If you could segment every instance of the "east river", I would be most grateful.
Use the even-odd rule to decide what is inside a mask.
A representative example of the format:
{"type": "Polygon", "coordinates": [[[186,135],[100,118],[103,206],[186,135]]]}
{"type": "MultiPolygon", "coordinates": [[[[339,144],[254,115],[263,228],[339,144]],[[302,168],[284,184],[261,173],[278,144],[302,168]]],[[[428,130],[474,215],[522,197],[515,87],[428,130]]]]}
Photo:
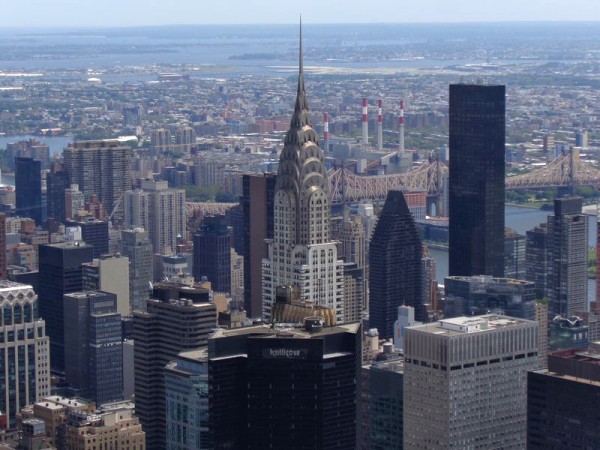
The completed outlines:
{"type": "MultiPolygon", "coordinates": [[[[523,208],[507,206],[505,210],[505,226],[509,227],[522,234],[539,224],[546,221],[550,212],[537,209],[523,208]]],[[[432,249],[429,250],[436,261],[436,276],[439,284],[444,284],[444,278],[448,275],[448,250],[432,249]]],[[[595,247],[596,243],[596,236],[597,224],[595,216],[588,216],[589,230],[589,246],[595,247]]],[[[595,279],[588,279],[588,300],[593,300],[595,296],[595,279]]]]}

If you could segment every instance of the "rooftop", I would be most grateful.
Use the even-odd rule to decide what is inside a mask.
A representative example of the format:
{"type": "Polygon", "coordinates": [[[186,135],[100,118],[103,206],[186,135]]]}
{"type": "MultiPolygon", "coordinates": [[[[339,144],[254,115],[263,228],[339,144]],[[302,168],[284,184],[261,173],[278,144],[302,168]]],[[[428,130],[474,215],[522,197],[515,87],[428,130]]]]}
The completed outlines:
{"type": "Polygon", "coordinates": [[[439,320],[437,323],[432,323],[411,327],[411,329],[437,334],[456,335],[460,335],[468,333],[491,331],[509,327],[516,327],[520,325],[534,323],[534,322],[518,318],[493,314],[477,316],[468,317],[464,316],[448,319],[439,320]]]}

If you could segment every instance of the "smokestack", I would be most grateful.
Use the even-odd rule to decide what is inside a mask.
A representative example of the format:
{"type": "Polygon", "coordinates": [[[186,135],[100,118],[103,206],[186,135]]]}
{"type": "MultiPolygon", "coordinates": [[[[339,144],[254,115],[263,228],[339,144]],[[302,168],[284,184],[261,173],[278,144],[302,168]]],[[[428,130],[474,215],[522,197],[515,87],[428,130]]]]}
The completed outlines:
{"type": "Polygon", "coordinates": [[[405,147],[404,138],[404,129],[405,125],[404,108],[404,102],[400,100],[400,106],[399,129],[399,153],[398,151],[400,158],[404,153],[405,147]]]}
{"type": "Polygon", "coordinates": [[[377,148],[378,150],[382,150],[383,146],[383,139],[382,118],[382,99],[378,100],[378,105],[377,134],[378,139],[377,142],[377,148]]]}
{"type": "Polygon", "coordinates": [[[362,105],[362,142],[363,146],[367,146],[368,144],[368,105],[367,98],[363,98],[362,105]]]}
{"type": "Polygon", "coordinates": [[[329,126],[329,115],[326,111],[324,114],[324,149],[323,149],[326,155],[329,154],[329,143],[330,139],[329,126]]]}

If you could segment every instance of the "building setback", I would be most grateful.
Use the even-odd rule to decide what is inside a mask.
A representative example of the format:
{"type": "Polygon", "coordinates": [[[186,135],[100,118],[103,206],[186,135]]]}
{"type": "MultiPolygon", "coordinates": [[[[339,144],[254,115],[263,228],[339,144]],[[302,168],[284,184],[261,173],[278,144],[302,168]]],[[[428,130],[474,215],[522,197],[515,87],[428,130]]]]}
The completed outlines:
{"type": "Polygon", "coordinates": [[[63,298],[64,294],[82,290],[82,273],[81,264],[92,261],[93,257],[93,247],[83,242],[76,241],[67,243],[45,244],[39,246],[39,301],[41,317],[46,320],[47,332],[50,339],[51,361],[53,370],[64,371],[64,331],[63,298]]]}
{"type": "Polygon", "coordinates": [[[524,399],[526,392],[527,372],[538,367],[539,362],[537,349],[538,335],[537,322],[495,315],[443,319],[436,323],[406,328],[405,333],[404,404],[404,448],[432,450],[454,448],[525,448],[526,434],[526,405],[524,399]]]}
{"type": "Polygon", "coordinates": [[[505,163],[505,85],[490,86],[471,84],[453,84],[449,90],[449,148],[450,154],[449,177],[449,276],[490,275],[497,277],[504,277],[504,239],[505,163]]]}
{"type": "Polygon", "coordinates": [[[202,288],[196,288],[176,283],[158,283],[154,285],[152,297],[147,300],[147,311],[135,311],[133,320],[135,389],[136,413],[139,417],[147,434],[147,447],[156,450],[164,449],[166,444],[166,430],[165,419],[166,415],[164,373],[165,366],[181,352],[206,346],[209,335],[217,325],[217,314],[215,305],[209,302],[209,290],[202,288]]]}
{"type": "Polygon", "coordinates": [[[370,272],[369,279],[370,295],[369,308],[370,326],[379,330],[379,336],[386,339],[393,337],[395,320],[398,306],[405,305],[415,307],[415,316],[418,321],[427,322],[427,312],[422,300],[422,259],[423,253],[422,244],[414,221],[401,191],[389,191],[388,195],[371,240],[369,255],[369,264],[370,272]]]}

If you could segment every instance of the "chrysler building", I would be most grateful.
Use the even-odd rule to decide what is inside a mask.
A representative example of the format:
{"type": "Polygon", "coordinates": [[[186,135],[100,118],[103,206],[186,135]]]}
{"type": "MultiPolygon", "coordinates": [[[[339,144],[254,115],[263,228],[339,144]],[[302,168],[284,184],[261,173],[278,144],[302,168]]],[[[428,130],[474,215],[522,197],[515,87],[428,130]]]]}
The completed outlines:
{"type": "Polygon", "coordinates": [[[327,174],[324,164],[324,155],[319,146],[317,134],[311,126],[304,82],[302,44],[302,34],[300,30],[299,73],[297,95],[294,111],[280,157],[274,197],[274,225],[273,238],[269,243],[269,257],[263,260],[263,320],[272,321],[272,308],[276,300],[276,291],[279,286],[295,286],[299,295],[298,302],[307,306],[311,305],[330,308],[334,313],[338,324],[343,322],[343,272],[342,261],[338,260],[336,244],[329,239],[330,200],[328,191],[327,174]]]}

